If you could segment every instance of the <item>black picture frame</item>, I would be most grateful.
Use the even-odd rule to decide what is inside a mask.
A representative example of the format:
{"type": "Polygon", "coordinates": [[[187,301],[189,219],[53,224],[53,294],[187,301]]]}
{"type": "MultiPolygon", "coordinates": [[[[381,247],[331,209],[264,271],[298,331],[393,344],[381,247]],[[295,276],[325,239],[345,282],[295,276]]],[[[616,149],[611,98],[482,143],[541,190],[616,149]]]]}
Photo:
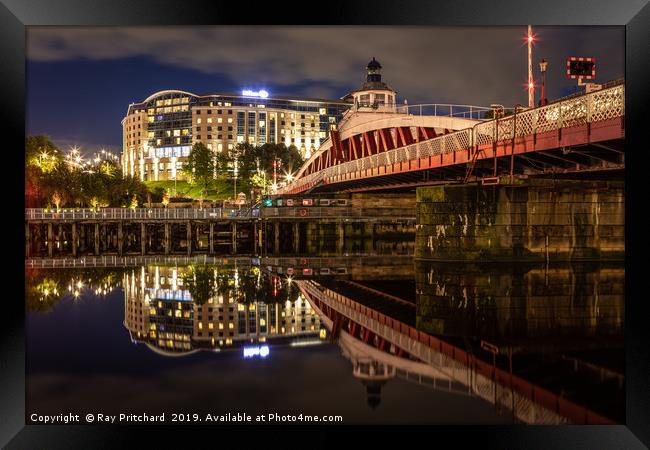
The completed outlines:
{"type": "MultiPolygon", "coordinates": [[[[335,440],[333,432],[345,430],[350,438],[359,437],[369,442],[391,432],[416,446],[413,434],[435,446],[479,445],[483,448],[549,449],[553,448],[632,449],[650,446],[650,387],[650,352],[648,348],[647,301],[643,296],[645,235],[643,153],[649,151],[642,132],[648,117],[648,96],[650,32],[650,7],[647,0],[549,0],[527,4],[520,1],[479,2],[464,0],[439,2],[378,0],[321,2],[307,8],[304,3],[293,2],[244,4],[224,1],[122,0],[2,0],[0,7],[0,72],[3,106],[0,110],[4,131],[5,219],[6,229],[4,239],[6,283],[1,316],[4,323],[0,348],[0,444],[10,449],[65,448],[131,448],[133,438],[162,439],[170,446],[169,436],[180,437],[187,446],[187,439],[207,432],[215,441],[224,428],[202,427],[167,428],[126,426],[25,426],[25,343],[23,291],[24,267],[24,244],[15,237],[24,235],[24,204],[13,197],[24,183],[24,159],[20,150],[25,146],[25,46],[27,26],[44,25],[116,26],[121,25],[293,24],[478,26],[543,25],[619,25],[625,27],[626,45],[626,146],[634,151],[627,153],[626,188],[626,337],[626,424],[618,426],[582,426],[540,427],[512,426],[459,428],[455,427],[389,427],[358,429],[327,427],[309,428],[310,438],[302,444],[287,441],[287,445],[309,445],[313,443],[348,446],[346,441],[335,440]]],[[[248,443],[270,441],[275,432],[250,433],[245,429],[236,429],[237,434],[248,443]]]]}

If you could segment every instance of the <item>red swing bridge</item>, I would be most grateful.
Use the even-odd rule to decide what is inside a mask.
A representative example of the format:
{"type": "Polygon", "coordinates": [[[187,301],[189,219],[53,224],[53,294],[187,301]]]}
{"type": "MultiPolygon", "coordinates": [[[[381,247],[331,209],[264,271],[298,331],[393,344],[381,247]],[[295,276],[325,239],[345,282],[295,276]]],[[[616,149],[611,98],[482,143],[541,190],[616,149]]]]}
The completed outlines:
{"type": "Polygon", "coordinates": [[[517,178],[542,177],[585,179],[603,179],[622,178],[624,166],[625,106],[624,79],[604,84],[600,90],[586,94],[581,93],[553,101],[536,108],[523,108],[519,104],[509,111],[499,105],[487,108],[464,105],[396,105],[395,92],[380,81],[369,81],[359,90],[352,93],[354,104],[331,130],[329,138],[307,160],[288,184],[277,190],[282,195],[327,192],[353,192],[402,189],[428,185],[462,183],[501,184],[514,183],[517,178]]]}

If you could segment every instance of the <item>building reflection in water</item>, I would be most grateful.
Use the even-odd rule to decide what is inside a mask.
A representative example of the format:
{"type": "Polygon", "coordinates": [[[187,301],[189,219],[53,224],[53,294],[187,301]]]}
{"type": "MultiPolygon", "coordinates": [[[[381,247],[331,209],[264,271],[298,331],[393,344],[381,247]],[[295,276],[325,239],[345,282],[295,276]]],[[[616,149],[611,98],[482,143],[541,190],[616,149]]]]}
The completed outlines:
{"type": "Polygon", "coordinates": [[[319,342],[320,322],[317,315],[288,279],[263,274],[258,267],[233,268],[210,266],[183,267],[156,265],[135,269],[124,275],[125,308],[124,323],[134,342],[142,342],[154,351],[167,355],[184,355],[200,350],[219,350],[266,342],[300,345],[319,342]]]}
{"type": "MultiPolygon", "coordinates": [[[[577,264],[546,267],[530,266],[421,263],[393,258],[364,261],[327,260],[326,270],[292,270],[289,277],[285,265],[295,263],[281,259],[246,264],[176,266],[162,263],[129,269],[49,270],[29,271],[26,298],[28,311],[47,312],[65,295],[79,302],[88,294],[101,297],[121,286],[124,292],[124,324],[134,343],[143,343],[154,352],[167,356],[182,356],[201,351],[243,350],[243,357],[266,357],[272,345],[308,345],[328,341],[339,346],[344,357],[350,362],[352,375],[364,386],[368,406],[373,409],[381,406],[382,389],[395,378],[457,395],[479,397],[512,416],[513,421],[529,423],[622,423],[624,419],[624,268],[620,266],[577,264]]],[[[318,261],[303,260],[307,267],[318,261]]]]}

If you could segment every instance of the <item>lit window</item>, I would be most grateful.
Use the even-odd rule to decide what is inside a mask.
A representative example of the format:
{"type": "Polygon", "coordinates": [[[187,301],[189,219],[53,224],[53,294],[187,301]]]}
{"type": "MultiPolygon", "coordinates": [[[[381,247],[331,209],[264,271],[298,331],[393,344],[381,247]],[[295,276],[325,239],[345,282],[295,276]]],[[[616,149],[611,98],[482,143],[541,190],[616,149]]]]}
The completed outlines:
{"type": "Polygon", "coordinates": [[[228,119],[228,123],[232,123],[233,122],[233,118],[229,117],[228,119]]]}
{"type": "Polygon", "coordinates": [[[202,122],[202,119],[201,118],[197,118],[197,119],[196,123],[199,124],[203,123],[202,122]]]}
{"type": "Polygon", "coordinates": [[[211,331],[214,327],[214,325],[211,321],[208,325],[208,327],[211,331]]]}
{"type": "Polygon", "coordinates": [[[203,324],[204,323],[200,322],[198,324],[198,329],[201,330],[203,329],[203,324]]]}
{"type": "Polygon", "coordinates": [[[220,123],[224,122],[223,121],[223,118],[219,117],[218,119],[217,117],[217,122],[220,123]]]}
{"type": "Polygon", "coordinates": [[[207,118],[207,123],[212,123],[213,121],[214,120],[210,117],[211,118],[207,118]]]}

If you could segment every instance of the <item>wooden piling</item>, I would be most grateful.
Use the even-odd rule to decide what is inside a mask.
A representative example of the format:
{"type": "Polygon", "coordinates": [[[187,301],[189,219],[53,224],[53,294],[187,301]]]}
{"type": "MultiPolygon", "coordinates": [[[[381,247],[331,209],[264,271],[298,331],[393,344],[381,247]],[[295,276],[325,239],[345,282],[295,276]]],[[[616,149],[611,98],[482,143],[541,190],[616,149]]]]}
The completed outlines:
{"type": "Polygon", "coordinates": [[[300,225],[298,222],[294,222],[293,225],[293,247],[294,253],[298,254],[300,250],[300,238],[299,234],[300,230],[300,225]]]}
{"type": "Polygon", "coordinates": [[[123,255],[123,224],[120,220],[117,225],[118,225],[118,255],[121,256],[123,255]]]}
{"type": "Polygon", "coordinates": [[[187,221],[186,227],[187,229],[187,255],[190,256],[192,252],[192,236],[191,221],[187,221]]]}
{"type": "Polygon", "coordinates": [[[273,224],[274,228],[274,254],[279,254],[280,250],[280,222],[275,220],[273,224]]]}
{"type": "Polygon", "coordinates": [[[210,222],[209,225],[209,252],[210,254],[214,254],[214,222],[210,222]]]}
{"type": "Polygon", "coordinates": [[[146,225],[144,222],[140,224],[141,226],[141,253],[143,256],[146,255],[146,238],[147,240],[146,233],[146,225]]]}
{"type": "Polygon", "coordinates": [[[171,228],[171,224],[169,223],[165,223],[164,226],[164,251],[165,255],[169,255],[171,247],[170,242],[171,228]]]}
{"type": "Polygon", "coordinates": [[[75,222],[73,222],[72,225],[72,253],[73,257],[77,257],[77,227],[75,222]]]}
{"type": "Polygon", "coordinates": [[[237,222],[233,221],[232,224],[232,250],[231,252],[233,255],[237,253],[237,222]]]}
{"type": "Polygon", "coordinates": [[[94,228],[94,252],[96,256],[99,256],[100,252],[100,238],[99,233],[100,229],[98,223],[95,223],[94,228]]]}

